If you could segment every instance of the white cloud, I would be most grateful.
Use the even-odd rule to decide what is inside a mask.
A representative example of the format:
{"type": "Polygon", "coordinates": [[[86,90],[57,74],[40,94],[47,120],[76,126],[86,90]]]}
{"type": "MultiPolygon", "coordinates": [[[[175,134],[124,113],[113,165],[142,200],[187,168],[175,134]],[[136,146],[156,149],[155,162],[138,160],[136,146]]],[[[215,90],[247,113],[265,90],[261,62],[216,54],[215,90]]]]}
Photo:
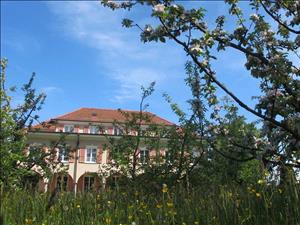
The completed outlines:
{"type": "Polygon", "coordinates": [[[111,80],[118,83],[118,87],[113,100],[118,102],[130,100],[139,99],[140,95],[140,85],[147,85],[151,82],[154,81],[161,84],[165,81],[169,71],[169,66],[178,66],[174,58],[183,61],[178,57],[180,50],[165,46],[164,50],[157,48],[157,44],[143,45],[139,40],[139,30],[127,30],[121,26],[121,20],[125,16],[123,11],[112,11],[107,8],[101,7],[99,2],[90,1],[85,3],[84,1],[78,2],[50,2],[49,6],[52,12],[56,14],[61,25],[60,30],[66,37],[76,40],[81,44],[95,49],[98,53],[99,58],[94,60],[96,64],[97,60],[101,66],[101,71],[105,71],[111,80]],[[156,62],[164,62],[159,64],[156,62]]]}
{"type": "Polygon", "coordinates": [[[62,93],[63,91],[61,88],[53,86],[49,86],[47,87],[43,87],[41,88],[41,92],[45,93],[47,95],[51,94],[62,93]]]}
{"type": "Polygon", "coordinates": [[[133,99],[140,97],[141,91],[141,86],[148,87],[150,83],[154,81],[156,82],[160,82],[165,79],[165,75],[154,70],[141,68],[136,68],[138,69],[132,69],[131,71],[127,71],[126,73],[119,72],[114,78],[116,80],[121,83],[120,88],[115,97],[115,101],[120,102],[127,100],[133,99]]]}

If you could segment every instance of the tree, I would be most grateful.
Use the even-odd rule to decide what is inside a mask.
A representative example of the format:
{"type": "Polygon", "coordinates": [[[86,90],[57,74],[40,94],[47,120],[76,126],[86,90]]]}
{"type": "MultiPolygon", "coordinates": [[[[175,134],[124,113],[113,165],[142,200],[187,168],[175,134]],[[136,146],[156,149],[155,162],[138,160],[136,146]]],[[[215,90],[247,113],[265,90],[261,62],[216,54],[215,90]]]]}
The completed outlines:
{"type": "Polygon", "coordinates": [[[1,85],[0,94],[1,103],[0,122],[0,158],[1,162],[0,181],[0,185],[1,189],[8,189],[13,187],[17,188],[25,184],[28,180],[37,181],[36,178],[37,174],[36,169],[40,170],[44,173],[39,175],[43,176],[50,175],[54,169],[61,164],[55,159],[56,155],[55,148],[63,144],[63,136],[51,146],[31,145],[33,146],[27,146],[26,141],[26,134],[28,130],[34,122],[39,122],[37,113],[41,108],[46,97],[44,93],[36,94],[36,90],[32,86],[34,80],[35,74],[32,75],[28,83],[24,84],[21,90],[24,92],[24,103],[13,107],[13,100],[10,94],[16,91],[16,87],[12,87],[8,89],[5,85],[6,79],[6,75],[7,59],[1,59],[1,70],[0,81],[1,85]],[[46,152],[45,150],[46,146],[48,149],[46,152]]]}
{"type": "MultiPolygon", "coordinates": [[[[202,7],[187,9],[182,5],[175,3],[171,0],[152,1],[148,0],[117,2],[103,0],[102,4],[113,9],[133,9],[135,5],[144,5],[152,8],[152,16],[160,25],[145,24],[144,28],[129,19],[124,19],[122,24],[126,27],[138,27],[141,31],[141,40],[144,42],[173,40],[180,45],[197,67],[201,76],[206,82],[204,89],[208,94],[210,106],[218,106],[218,101],[214,94],[217,87],[222,90],[240,107],[255,115],[263,123],[259,139],[253,136],[257,151],[253,151],[253,156],[260,152],[261,159],[267,167],[280,168],[283,181],[288,168],[300,169],[300,152],[300,70],[297,61],[300,57],[298,52],[300,44],[299,15],[299,1],[287,1],[255,0],[249,1],[249,8],[253,13],[248,18],[244,15],[243,11],[239,6],[239,0],[225,0],[230,17],[236,21],[237,26],[233,29],[227,29],[225,15],[221,15],[216,18],[215,27],[210,30],[204,18],[206,10],[202,7]],[[260,83],[259,88],[262,94],[258,97],[258,103],[253,107],[242,101],[234,91],[228,89],[220,80],[220,74],[216,74],[211,63],[217,59],[216,55],[220,52],[232,49],[245,56],[245,69],[250,71],[251,76],[257,79],[260,83]],[[291,60],[294,56],[295,60],[291,60]]],[[[197,108],[193,108],[193,112],[197,114],[197,108]]],[[[194,85],[192,89],[201,89],[194,85]]],[[[250,146],[243,146],[246,150],[250,146]]]]}
{"type": "Polygon", "coordinates": [[[154,90],[155,82],[152,82],[148,88],[141,87],[142,91],[142,94],[138,112],[126,112],[119,109],[119,113],[125,118],[125,122],[114,121],[115,135],[121,135],[120,138],[112,137],[107,138],[108,143],[104,145],[104,149],[108,149],[110,153],[111,165],[108,169],[111,174],[113,168],[117,168],[118,172],[125,176],[129,175],[133,182],[137,176],[148,162],[149,161],[145,158],[144,162],[140,165],[140,159],[139,157],[141,149],[141,146],[145,146],[149,150],[150,146],[147,146],[148,139],[152,137],[148,136],[151,132],[152,126],[146,126],[143,124],[150,124],[153,117],[145,112],[148,106],[145,102],[146,98],[150,96],[154,90]]]}

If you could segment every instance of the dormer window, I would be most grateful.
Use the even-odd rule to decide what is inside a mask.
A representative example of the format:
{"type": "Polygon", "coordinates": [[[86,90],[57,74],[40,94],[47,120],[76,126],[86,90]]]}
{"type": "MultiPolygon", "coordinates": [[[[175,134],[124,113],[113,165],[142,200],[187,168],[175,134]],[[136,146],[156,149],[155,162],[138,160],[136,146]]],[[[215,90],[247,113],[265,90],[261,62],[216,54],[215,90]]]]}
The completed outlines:
{"type": "Polygon", "coordinates": [[[90,126],[89,129],[89,133],[92,134],[98,134],[99,132],[99,127],[97,126],[90,126]]]}
{"type": "Polygon", "coordinates": [[[64,132],[71,133],[74,131],[74,126],[72,125],[64,125],[64,132]]]}

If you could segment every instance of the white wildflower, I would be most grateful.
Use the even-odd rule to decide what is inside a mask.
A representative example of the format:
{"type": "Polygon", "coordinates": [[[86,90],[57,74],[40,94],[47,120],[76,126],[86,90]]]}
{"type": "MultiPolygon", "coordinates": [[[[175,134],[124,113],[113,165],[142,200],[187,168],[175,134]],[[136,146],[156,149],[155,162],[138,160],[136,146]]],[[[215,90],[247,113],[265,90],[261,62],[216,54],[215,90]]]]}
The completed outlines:
{"type": "Polygon", "coordinates": [[[165,9],[165,6],[162,4],[158,4],[154,6],[153,9],[155,12],[159,13],[163,13],[165,9]]]}

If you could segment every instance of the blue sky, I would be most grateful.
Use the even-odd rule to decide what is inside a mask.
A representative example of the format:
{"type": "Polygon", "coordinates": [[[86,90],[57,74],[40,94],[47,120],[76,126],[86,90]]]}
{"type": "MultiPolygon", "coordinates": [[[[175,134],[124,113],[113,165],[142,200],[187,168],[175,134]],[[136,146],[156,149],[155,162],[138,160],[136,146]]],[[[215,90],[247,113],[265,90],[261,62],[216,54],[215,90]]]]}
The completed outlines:
{"type": "MultiPolygon", "coordinates": [[[[115,11],[102,7],[98,1],[81,2],[9,1],[1,2],[1,57],[6,57],[9,61],[7,72],[8,85],[14,85],[18,86],[27,81],[33,71],[37,74],[34,85],[38,91],[44,91],[47,95],[46,103],[40,113],[41,121],[83,107],[138,109],[140,97],[140,85],[146,86],[152,81],[156,81],[156,89],[153,95],[146,101],[150,104],[149,111],[176,123],[177,119],[162,96],[163,91],[167,93],[183,108],[187,109],[186,101],[190,96],[190,92],[184,81],[185,76],[184,65],[187,58],[182,49],[172,42],[143,44],[140,40],[138,29],[126,29],[121,26],[122,17],[131,17],[142,26],[149,21],[149,11],[142,9],[131,12],[115,11]]],[[[215,64],[215,68],[222,81],[242,99],[250,105],[254,105],[250,97],[258,93],[257,82],[249,76],[248,72],[243,69],[244,57],[230,50],[229,52],[218,54],[218,60],[215,64]]],[[[222,1],[189,3],[207,7],[207,18],[213,22],[216,16],[225,12],[226,8],[222,1]]],[[[22,94],[17,94],[14,100],[16,104],[22,100],[22,94]]],[[[250,120],[254,118],[242,111],[250,120]]]]}

